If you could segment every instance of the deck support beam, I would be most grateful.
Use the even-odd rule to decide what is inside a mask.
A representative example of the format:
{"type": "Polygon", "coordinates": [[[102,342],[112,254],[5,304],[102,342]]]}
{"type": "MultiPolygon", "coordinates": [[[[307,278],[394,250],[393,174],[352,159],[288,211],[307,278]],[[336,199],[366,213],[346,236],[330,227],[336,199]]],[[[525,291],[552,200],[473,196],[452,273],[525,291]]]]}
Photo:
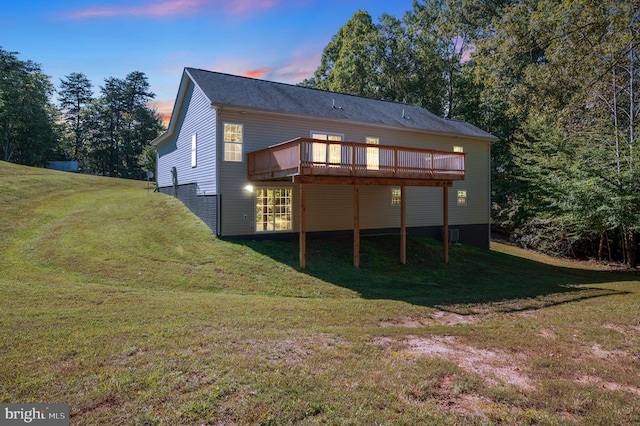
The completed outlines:
{"type": "Polygon", "coordinates": [[[400,261],[402,265],[406,264],[406,240],[407,236],[406,231],[406,188],[404,185],[400,187],[401,203],[401,218],[400,222],[401,226],[401,232],[400,239],[401,243],[400,252],[400,261]]]}
{"type": "Polygon", "coordinates": [[[444,257],[444,261],[447,265],[449,262],[449,248],[448,225],[448,196],[449,186],[443,186],[443,235],[444,257]]]}
{"type": "Polygon", "coordinates": [[[354,267],[359,269],[360,257],[360,225],[359,192],[359,185],[355,184],[354,187],[354,244],[353,251],[354,249],[353,257],[354,267]]]}
{"type": "Polygon", "coordinates": [[[306,205],[305,184],[300,184],[300,219],[299,242],[299,246],[300,268],[305,270],[306,266],[306,205]]]}
{"type": "Polygon", "coordinates": [[[306,176],[297,176],[292,179],[293,183],[298,184],[300,189],[300,218],[299,231],[300,269],[306,269],[306,186],[310,184],[352,184],[354,193],[353,198],[354,227],[353,260],[354,267],[359,268],[360,260],[360,185],[393,186],[400,185],[400,264],[407,264],[407,186],[441,186],[443,190],[443,259],[445,263],[449,264],[449,189],[454,182],[448,181],[432,181],[426,184],[410,179],[377,180],[352,178],[334,178],[328,179],[306,176]]]}

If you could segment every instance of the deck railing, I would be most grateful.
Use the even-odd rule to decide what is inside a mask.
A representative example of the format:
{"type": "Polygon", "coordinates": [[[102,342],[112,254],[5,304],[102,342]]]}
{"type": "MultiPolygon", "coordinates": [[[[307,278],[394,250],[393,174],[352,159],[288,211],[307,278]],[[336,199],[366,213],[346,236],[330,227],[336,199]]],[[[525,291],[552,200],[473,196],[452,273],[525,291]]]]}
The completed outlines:
{"type": "Polygon", "coordinates": [[[378,177],[444,180],[462,180],[465,176],[465,154],[463,153],[351,142],[318,140],[314,139],[299,138],[248,154],[248,172],[250,180],[272,180],[297,175],[378,177]]]}

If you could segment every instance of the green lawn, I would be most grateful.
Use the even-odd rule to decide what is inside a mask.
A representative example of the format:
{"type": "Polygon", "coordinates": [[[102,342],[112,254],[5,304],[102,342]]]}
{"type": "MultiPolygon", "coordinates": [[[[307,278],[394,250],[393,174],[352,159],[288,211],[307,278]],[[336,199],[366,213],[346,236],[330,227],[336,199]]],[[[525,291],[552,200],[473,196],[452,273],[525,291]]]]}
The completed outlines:
{"type": "Polygon", "coordinates": [[[442,244],[426,238],[408,238],[408,265],[398,265],[399,237],[363,237],[360,269],[352,268],[352,239],[308,240],[307,271],[298,270],[298,242],[220,241],[177,200],[146,190],[146,183],[85,176],[22,167],[0,162],[0,209],[3,219],[0,247],[0,403],[32,402],[69,403],[73,424],[221,425],[230,424],[443,424],[630,425],[640,423],[640,276],[606,271],[604,267],[563,262],[495,243],[490,252],[459,245],[451,247],[449,265],[442,264],[442,244]]]}

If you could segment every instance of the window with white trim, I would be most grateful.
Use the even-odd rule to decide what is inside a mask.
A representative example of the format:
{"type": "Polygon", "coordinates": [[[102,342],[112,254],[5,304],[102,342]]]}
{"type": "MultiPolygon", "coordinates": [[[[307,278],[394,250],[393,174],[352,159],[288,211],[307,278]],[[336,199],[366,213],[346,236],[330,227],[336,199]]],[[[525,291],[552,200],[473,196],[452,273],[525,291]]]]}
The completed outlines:
{"type": "Polygon", "coordinates": [[[195,134],[192,134],[191,143],[191,167],[194,168],[197,166],[197,134],[193,133],[195,134]]]}
{"type": "MultiPolygon", "coordinates": [[[[314,163],[328,163],[339,164],[341,161],[341,144],[321,143],[313,143],[312,148],[312,157],[314,163]]],[[[317,132],[311,131],[311,138],[330,142],[331,141],[343,141],[344,137],[344,134],[321,132],[317,132]]]]}
{"type": "Polygon", "coordinates": [[[289,188],[259,188],[255,190],[256,198],[256,232],[266,232],[289,231],[293,229],[292,224],[292,190],[289,188]]]}
{"type": "MultiPolygon", "coordinates": [[[[375,147],[366,147],[366,165],[368,170],[379,170],[379,148],[375,147]]],[[[379,138],[375,137],[366,137],[366,143],[373,145],[379,145],[379,138]]]]}
{"type": "Polygon", "coordinates": [[[458,190],[457,193],[457,205],[460,206],[466,206],[467,204],[467,191],[465,190],[458,190]]]}
{"type": "Polygon", "coordinates": [[[401,189],[399,188],[392,188],[391,191],[391,205],[401,205],[401,189]]]}
{"type": "Polygon", "coordinates": [[[229,123],[224,123],[223,131],[224,151],[224,160],[227,161],[241,162],[243,153],[243,124],[229,123]]]}

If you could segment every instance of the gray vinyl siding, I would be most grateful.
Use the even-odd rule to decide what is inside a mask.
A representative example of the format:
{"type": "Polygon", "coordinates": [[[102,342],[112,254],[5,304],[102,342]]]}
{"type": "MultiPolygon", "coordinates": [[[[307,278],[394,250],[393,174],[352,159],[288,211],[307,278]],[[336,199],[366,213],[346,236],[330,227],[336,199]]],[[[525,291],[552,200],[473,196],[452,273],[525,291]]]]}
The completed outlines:
{"type": "Polygon", "coordinates": [[[177,167],[178,185],[189,184],[197,184],[197,193],[204,195],[213,195],[217,193],[216,178],[216,113],[200,89],[190,83],[183,108],[176,124],[177,130],[171,139],[158,146],[158,161],[157,178],[159,187],[173,186],[171,171],[172,167],[177,167]],[[191,146],[193,133],[197,138],[197,166],[192,168],[191,159],[191,146]]]}
{"type": "MultiPolygon", "coordinates": [[[[218,118],[220,130],[224,122],[241,123],[244,127],[243,162],[223,162],[222,143],[217,147],[219,180],[221,236],[254,235],[255,207],[254,194],[243,189],[248,184],[246,154],[298,137],[310,137],[310,130],[344,134],[344,141],[365,142],[366,137],[379,137],[379,144],[452,151],[454,146],[462,146],[466,154],[466,180],[456,182],[449,190],[449,225],[464,224],[489,224],[489,153],[490,145],[487,140],[471,139],[434,134],[413,130],[400,130],[387,127],[357,124],[348,122],[296,117],[282,115],[222,108],[218,118]],[[457,189],[465,189],[467,193],[467,206],[457,206],[457,189]]],[[[307,232],[353,229],[353,187],[346,185],[306,185],[307,232]]],[[[384,186],[361,186],[360,191],[360,224],[362,229],[396,228],[400,226],[400,206],[391,205],[391,188],[384,186]]],[[[443,215],[443,188],[407,187],[407,227],[441,226],[443,215]]],[[[269,187],[293,187],[293,232],[299,231],[299,188],[287,182],[251,182],[254,186],[269,187]]],[[[222,139],[221,129],[217,136],[222,139]]]]}

